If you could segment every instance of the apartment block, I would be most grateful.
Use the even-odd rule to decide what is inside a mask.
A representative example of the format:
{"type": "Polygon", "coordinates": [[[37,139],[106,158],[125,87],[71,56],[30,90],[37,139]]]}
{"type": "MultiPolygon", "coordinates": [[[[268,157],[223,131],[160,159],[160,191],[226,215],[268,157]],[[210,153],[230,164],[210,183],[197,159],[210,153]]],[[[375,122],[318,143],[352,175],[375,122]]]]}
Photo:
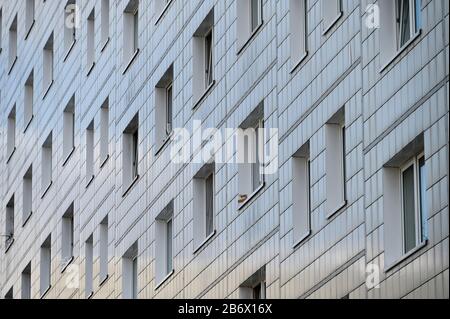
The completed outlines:
{"type": "Polygon", "coordinates": [[[27,0],[17,1],[0,0],[0,298],[144,299],[183,298],[318,299],[449,298],[449,2],[445,0],[27,0]],[[233,133],[246,133],[242,140],[233,133]]]}

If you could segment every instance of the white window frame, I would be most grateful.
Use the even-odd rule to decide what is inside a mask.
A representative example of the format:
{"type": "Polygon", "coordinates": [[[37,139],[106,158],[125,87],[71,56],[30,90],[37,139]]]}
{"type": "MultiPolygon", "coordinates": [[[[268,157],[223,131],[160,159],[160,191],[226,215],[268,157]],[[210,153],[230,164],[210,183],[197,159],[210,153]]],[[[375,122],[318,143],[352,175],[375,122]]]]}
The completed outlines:
{"type": "Polygon", "coordinates": [[[86,55],[87,59],[87,75],[89,75],[95,65],[95,12],[95,8],[93,8],[87,19],[87,45],[86,49],[87,51],[86,55]]]}
{"type": "Polygon", "coordinates": [[[16,105],[14,105],[9,114],[7,119],[8,123],[7,124],[7,148],[6,146],[7,154],[7,161],[6,161],[8,164],[10,160],[16,149],[16,136],[17,118],[17,114],[16,105]]]}
{"type": "Polygon", "coordinates": [[[101,5],[101,42],[102,40],[101,47],[101,53],[105,48],[106,46],[109,41],[110,37],[109,33],[110,33],[109,29],[110,25],[109,26],[110,14],[110,1],[108,0],[102,0],[101,5]]]}
{"type": "Polygon", "coordinates": [[[401,50],[405,46],[407,46],[410,40],[414,39],[415,35],[419,32],[420,28],[417,30],[416,19],[416,10],[419,10],[416,6],[416,0],[397,0],[395,1],[396,21],[396,36],[397,50],[401,50]],[[402,45],[402,37],[401,37],[403,30],[403,24],[401,23],[403,16],[403,6],[405,1],[409,1],[409,10],[408,15],[410,24],[409,37],[402,45]]]}
{"type": "Polygon", "coordinates": [[[23,208],[22,217],[22,225],[24,225],[29,219],[32,213],[33,191],[33,176],[32,172],[33,170],[33,166],[31,165],[23,177],[23,199],[22,210],[23,208]]]}
{"type": "Polygon", "coordinates": [[[69,54],[74,46],[76,42],[76,26],[78,22],[78,13],[76,9],[76,0],[68,0],[64,8],[64,45],[65,53],[63,61],[67,61],[66,60],[69,54]],[[73,21],[70,21],[73,23],[73,27],[68,27],[67,24],[70,15],[73,15],[73,21]],[[74,8],[73,11],[68,7],[71,6],[74,8]]]}
{"type": "Polygon", "coordinates": [[[93,250],[93,235],[89,236],[85,243],[85,296],[88,300],[93,294],[93,277],[94,279],[93,272],[94,255],[93,250]]]}
{"type": "Polygon", "coordinates": [[[263,20],[263,5],[262,0],[249,0],[249,26],[250,34],[253,34],[259,27],[262,24],[263,20]],[[256,1],[257,7],[256,9],[257,21],[256,25],[253,25],[253,1],[256,1]]]}
{"type": "Polygon", "coordinates": [[[108,277],[108,266],[109,262],[108,251],[108,243],[109,239],[108,232],[109,230],[108,217],[105,217],[103,221],[100,223],[99,228],[100,235],[99,240],[99,281],[101,286],[105,282],[108,277]]]}
{"type": "Polygon", "coordinates": [[[420,192],[420,168],[419,163],[422,158],[424,158],[424,153],[421,153],[410,160],[401,167],[400,172],[400,193],[401,199],[400,201],[401,205],[402,233],[403,249],[403,253],[406,254],[418,247],[424,243],[423,238],[422,220],[421,201],[422,200],[420,192]],[[404,189],[403,174],[408,168],[413,167],[414,179],[414,199],[415,229],[415,247],[407,250],[406,246],[405,233],[405,222],[404,199],[404,189]]]}
{"type": "Polygon", "coordinates": [[[8,74],[10,74],[17,60],[18,40],[18,18],[17,13],[10,26],[9,31],[9,65],[8,74]]]}
{"type": "Polygon", "coordinates": [[[94,121],[91,121],[91,122],[86,129],[86,187],[88,187],[94,178],[94,121]]]}
{"type": "Polygon", "coordinates": [[[25,83],[24,88],[24,132],[26,131],[30,124],[34,116],[34,82],[34,70],[32,70],[29,75],[25,83]]]}

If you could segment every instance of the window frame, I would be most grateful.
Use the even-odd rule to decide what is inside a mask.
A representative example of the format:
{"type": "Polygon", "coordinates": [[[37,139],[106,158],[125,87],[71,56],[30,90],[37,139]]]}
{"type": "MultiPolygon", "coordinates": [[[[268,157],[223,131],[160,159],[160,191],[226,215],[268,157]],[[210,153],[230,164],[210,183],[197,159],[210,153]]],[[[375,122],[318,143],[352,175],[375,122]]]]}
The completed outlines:
{"type": "Polygon", "coordinates": [[[204,90],[206,91],[214,82],[214,26],[211,26],[206,32],[204,38],[204,55],[205,59],[204,72],[204,90]],[[209,50],[208,49],[208,38],[210,35],[209,50]],[[210,53],[207,55],[208,51],[210,53]]]}
{"type": "Polygon", "coordinates": [[[403,47],[407,46],[410,41],[415,38],[415,36],[421,31],[421,26],[418,26],[416,17],[417,15],[417,10],[421,10],[417,6],[417,0],[401,0],[396,0],[394,6],[395,4],[395,8],[396,22],[395,20],[396,28],[396,39],[397,51],[400,51],[403,47]],[[402,34],[404,25],[402,22],[403,14],[404,14],[403,10],[404,2],[408,1],[409,5],[408,17],[409,19],[409,36],[407,40],[402,41],[402,34]]]}
{"type": "Polygon", "coordinates": [[[165,123],[165,128],[166,138],[170,136],[172,134],[173,130],[173,82],[170,82],[167,86],[165,90],[165,123]],[[170,91],[170,96],[169,94],[170,91]]]}

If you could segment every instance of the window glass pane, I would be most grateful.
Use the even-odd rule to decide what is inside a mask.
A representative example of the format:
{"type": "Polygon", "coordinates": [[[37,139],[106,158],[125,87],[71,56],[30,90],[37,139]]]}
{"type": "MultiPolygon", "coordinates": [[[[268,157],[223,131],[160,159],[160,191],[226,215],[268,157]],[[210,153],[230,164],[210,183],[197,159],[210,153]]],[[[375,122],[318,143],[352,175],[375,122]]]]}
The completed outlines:
{"type": "Polygon", "coordinates": [[[167,88],[166,97],[167,98],[166,105],[167,106],[166,113],[167,118],[166,116],[167,121],[166,126],[166,133],[169,135],[172,131],[172,101],[173,95],[172,91],[172,87],[171,85],[167,88]]]}
{"type": "Polygon", "coordinates": [[[422,241],[426,240],[428,236],[428,231],[427,220],[428,216],[427,207],[426,185],[426,181],[427,177],[426,172],[425,159],[422,157],[419,161],[419,168],[420,198],[420,208],[421,230],[421,237],[422,241]]]}
{"type": "Polygon", "coordinates": [[[257,28],[260,23],[260,0],[251,0],[251,31],[253,31],[257,28]]]}
{"type": "Polygon", "coordinates": [[[402,46],[408,41],[409,41],[411,35],[410,32],[411,24],[410,17],[410,13],[409,0],[402,0],[404,1],[400,1],[400,22],[399,20],[400,26],[400,46],[402,46]]]}
{"type": "Polygon", "coordinates": [[[137,51],[138,47],[138,15],[138,11],[136,11],[133,18],[134,22],[133,20],[134,25],[133,28],[133,32],[134,40],[133,38],[134,44],[134,51],[137,51]]]}
{"type": "Polygon", "coordinates": [[[167,248],[166,246],[167,252],[166,250],[167,258],[167,267],[166,272],[167,274],[171,272],[173,268],[172,263],[172,219],[171,219],[167,221],[167,248]]]}
{"type": "Polygon", "coordinates": [[[422,26],[421,23],[421,16],[422,0],[415,0],[415,28],[416,32],[420,30],[422,26]]]}
{"type": "Polygon", "coordinates": [[[132,297],[133,299],[137,299],[138,285],[138,279],[137,262],[137,258],[134,258],[132,262],[132,293],[133,293],[132,297]]]}
{"type": "Polygon", "coordinates": [[[414,165],[412,165],[402,173],[403,189],[403,203],[404,225],[404,233],[405,253],[416,247],[416,227],[415,212],[414,177],[414,165]]]}
{"type": "Polygon", "coordinates": [[[212,67],[212,30],[205,38],[205,57],[206,61],[205,62],[206,66],[205,71],[206,79],[205,88],[206,88],[211,84],[213,80],[212,67]]]}
{"type": "Polygon", "coordinates": [[[213,223],[213,200],[214,196],[213,189],[213,174],[211,174],[211,175],[207,177],[205,182],[206,194],[206,236],[212,234],[214,226],[213,223]]]}
{"type": "Polygon", "coordinates": [[[136,130],[133,134],[133,143],[132,148],[133,152],[132,169],[132,178],[136,177],[138,174],[138,151],[138,131],[136,130]]]}
{"type": "Polygon", "coordinates": [[[255,127],[255,136],[254,155],[252,167],[252,175],[253,191],[257,189],[260,186],[261,182],[260,164],[259,157],[259,151],[261,146],[259,133],[261,126],[259,125],[255,127]]]}

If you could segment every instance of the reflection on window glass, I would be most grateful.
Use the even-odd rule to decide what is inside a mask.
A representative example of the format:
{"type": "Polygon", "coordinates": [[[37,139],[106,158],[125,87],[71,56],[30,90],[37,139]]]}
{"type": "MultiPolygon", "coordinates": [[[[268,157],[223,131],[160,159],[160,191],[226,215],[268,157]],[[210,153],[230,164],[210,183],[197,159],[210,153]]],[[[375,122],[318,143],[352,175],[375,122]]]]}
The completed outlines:
{"type": "Polygon", "coordinates": [[[420,198],[420,207],[421,233],[421,238],[422,242],[427,240],[428,234],[427,220],[428,216],[427,208],[426,185],[426,181],[427,177],[426,173],[425,160],[423,156],[419,161],[419,166],[420,198]]]}

